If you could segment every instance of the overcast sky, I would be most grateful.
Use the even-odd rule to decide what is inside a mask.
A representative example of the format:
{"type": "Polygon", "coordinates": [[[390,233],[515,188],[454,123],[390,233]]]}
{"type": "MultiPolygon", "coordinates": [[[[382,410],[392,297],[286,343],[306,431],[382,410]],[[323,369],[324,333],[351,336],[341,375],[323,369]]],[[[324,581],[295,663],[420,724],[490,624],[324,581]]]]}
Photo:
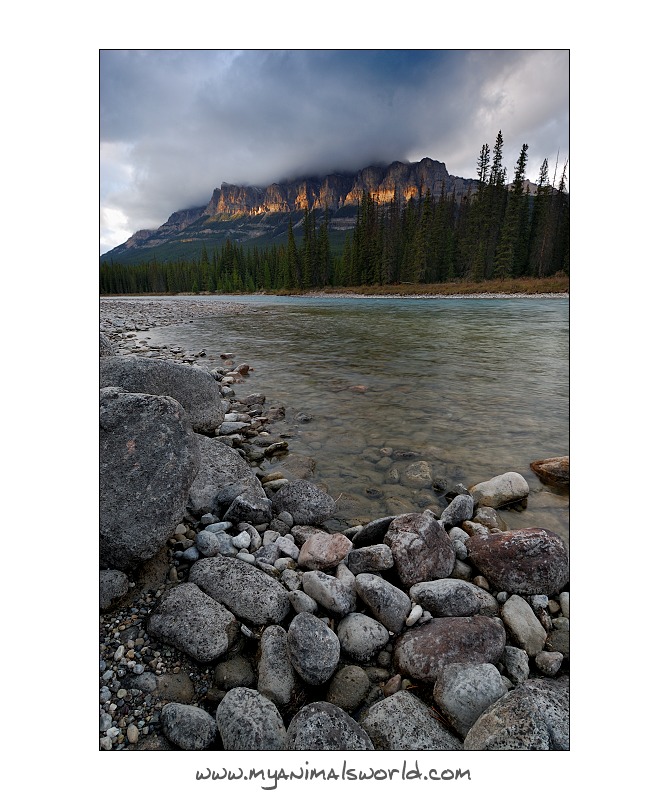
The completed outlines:
{"type": "Polygon", "coordinates": [[[528,178],[536,181],[542,160],[548,158],[552,172],[558,153],[561,166],[568,154],[569,114],[569,55],[567,50],[499,50],[495,51],[413,50],[247,51],[217,50],[130,51],[102,50],[100,58],[100,124],[101,254],[124,241],[138,229],[159,227],[173,211],[208,203],[214,188],[223,182],[264,186],[282,179],[324,174],[338,170],[356,170],[375,162],[417,161],[426,156],[444,162],[450,174],[474,178],[477,157],[483,142],[493,146],[498,129],[504,134],[504,163],[511,176],[522,144],[529,144],[528,178]]]}

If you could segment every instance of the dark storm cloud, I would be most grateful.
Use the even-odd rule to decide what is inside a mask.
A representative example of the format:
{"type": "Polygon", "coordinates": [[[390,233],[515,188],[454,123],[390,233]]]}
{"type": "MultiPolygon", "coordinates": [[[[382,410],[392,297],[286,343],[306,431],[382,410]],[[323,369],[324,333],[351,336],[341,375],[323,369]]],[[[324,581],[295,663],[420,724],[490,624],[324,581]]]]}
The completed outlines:
{"type": "Polygon", "coordinates": [[[485,140],[492,144],[500,127],[505,136],[505,162],[511,172],[522,142],[530,144],[530,178],[534,178],[542,159],[567,150],[568,108],[568,54],[562,51],[355,51],[102,51],[100,65],[102,251],[119,243],[140,227],[157,227],[174,210],[206,203],[220,182],[264,185],[286,178],[357,169],[368,164],[430,157],[444,161],[451,174],[474,176],[477,153],[485,140]]]}

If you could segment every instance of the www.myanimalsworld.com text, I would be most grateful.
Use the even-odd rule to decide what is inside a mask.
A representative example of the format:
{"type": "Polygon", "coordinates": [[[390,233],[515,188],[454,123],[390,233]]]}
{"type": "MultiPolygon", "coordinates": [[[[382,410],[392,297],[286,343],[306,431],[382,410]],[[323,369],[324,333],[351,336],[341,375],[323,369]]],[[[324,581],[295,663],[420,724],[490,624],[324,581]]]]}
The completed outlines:
{"type": "Polygon", "coordinates": [[[252,781],[258,781],[260,788],[267,790],[276,790],[282,782],[297,781],[397,781],[418,780],[435,781],[472,780],[470,770],[445,767],[441,769],[432,768],[421,770],[417,760],[411,765],[405,760],[396,768],[352,767],[344,760],[339,770],[333,767],[320,768],[309,765],[309,761],[305,761],[304,766],[289,769],[228,767],[230,768],[196,770],[195,780],[252,781]]]}

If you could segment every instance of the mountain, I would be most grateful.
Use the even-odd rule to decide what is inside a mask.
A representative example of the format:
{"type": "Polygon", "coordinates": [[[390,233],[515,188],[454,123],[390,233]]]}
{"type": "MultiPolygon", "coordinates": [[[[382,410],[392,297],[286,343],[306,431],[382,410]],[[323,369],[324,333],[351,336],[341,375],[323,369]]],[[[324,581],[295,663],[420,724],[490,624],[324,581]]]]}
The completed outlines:
{"type": "Polygon", "coordinates": [[[386,166],[371,165],[354,173],[336,173],[321,177],[311,177],[274,183],[266,187],[240,186],[224,183],[214,190],[208,205],[174,212],[158,230],[139,230],[123,244],[105,253],[100,259],[111,262],[131,264],[155,259],[159,262],[200,256],[203,243],[208,248],[220,247],[227,239],[239,243],[248,243],[259,247],[285,243],[290,219],[298,240],[305,210],[315,211],[318,218],[328,211],[330,235],[333,247],[343,244],[345,232],[354,228],[358,204],[366,191],[381,203],[390,203],[396,194],[404,202],[429,192],[434,196],[454,194],[458,202],[469,192],[476,192],[478,180],[451,176],[444,163],[424,157],[420,162],[406,163],[396,161],[386,166]]]}

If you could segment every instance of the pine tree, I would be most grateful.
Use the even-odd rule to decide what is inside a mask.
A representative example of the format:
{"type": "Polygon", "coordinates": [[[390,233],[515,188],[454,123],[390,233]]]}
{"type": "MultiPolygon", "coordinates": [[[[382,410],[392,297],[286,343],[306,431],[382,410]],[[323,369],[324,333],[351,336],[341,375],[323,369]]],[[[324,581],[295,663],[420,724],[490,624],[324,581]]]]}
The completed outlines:
{"type": "Polygon", "coordinates": [[[526,222],[527,215],[523,213],[525,171],[527,160],[528,145],[523,143],[516,167],[513,182],[508,197],[505,214],[495,258],[494,271],[495,277],[502,279],[520,274],[525,261],[526,256],[523,245],[526,240],[526,233],[522,225],[526,222]]]}
{"type": "Polygon", "coordinates": [[[300,279],[299,256],[293,232],[292,220],[289,220],[288,227],[287,262],[287,269],[284,284],[286,288],[296,288],[299,284],[300,279]]]}

